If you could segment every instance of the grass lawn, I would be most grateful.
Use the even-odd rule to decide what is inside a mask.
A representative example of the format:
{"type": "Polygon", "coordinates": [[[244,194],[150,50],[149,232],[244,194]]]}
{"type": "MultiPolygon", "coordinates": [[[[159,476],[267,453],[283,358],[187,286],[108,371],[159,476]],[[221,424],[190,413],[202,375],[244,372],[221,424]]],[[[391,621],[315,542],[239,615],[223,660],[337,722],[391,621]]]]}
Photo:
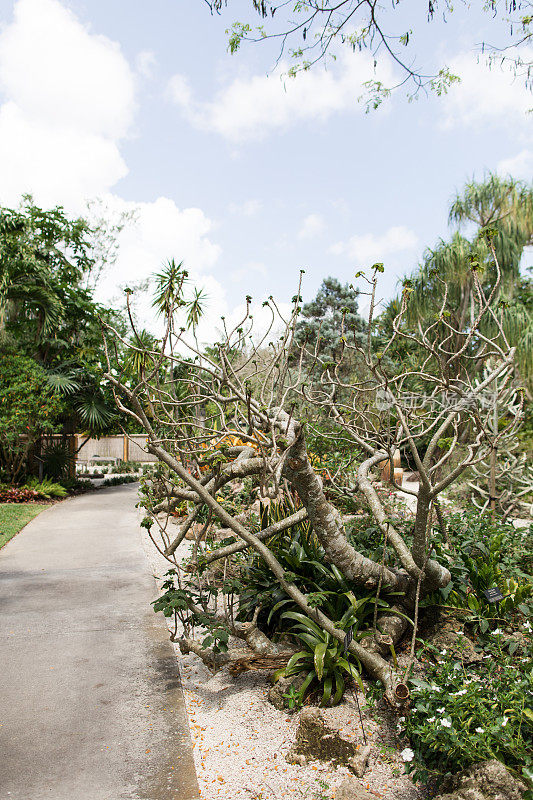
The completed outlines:
{"type": "Polygon", "coordinates": [[[0,549],[27,524],[32,519],[39,513],[49,506],[49,504],[39,503],[24,504],[10,503],[0,503],[0,549]]]}

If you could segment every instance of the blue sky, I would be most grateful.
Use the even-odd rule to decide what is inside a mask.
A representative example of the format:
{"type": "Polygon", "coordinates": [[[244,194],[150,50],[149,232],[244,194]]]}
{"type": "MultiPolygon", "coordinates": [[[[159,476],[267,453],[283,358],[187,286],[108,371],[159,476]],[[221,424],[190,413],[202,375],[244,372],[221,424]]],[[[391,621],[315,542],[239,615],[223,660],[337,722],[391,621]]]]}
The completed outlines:
{"type": "MultiPolygon", "coordinates": [[[[472,174],[480,177],[487,168],[530,180],[533,173],[531,94],[508,73],[478,63],[475,46],[488,33],[503,40],[504,27],[492,28],[484,14],[458,13],[445,25],[438,21],[427,26],[421,3],[407,3],[403,25],[413,28],[419,63],[431,66],[449,64],[463,79],[445,98],[429,97],[409,104],[400,92],[377,112],[367,114],[358,102],[361,81],[372,73],[367,54],[343,54],[326,70],[318,64],[311,73],[285,82],[272,69],[277,51],[272,44],[247,45],[235,56],[228,55],[225,30],[233,20],[249,17],[249,0],[234,0],[222,16],[211,16],[203,0],[0,0],[0,203],[15,206],[22,192],[32,192],[41,205],[60,203],[74,213],[84,212],[86,200],[98,197],[111,216],[135,209],[136,218],[121,235],[119,260],[103,277],[97,292],[103,300],[119,296],[121,286],[142,281],[168,258],[184,259],[195,282],[206,287],[210,300],[202,338],[211,338],[221,312],[231,317],[248,292],[259,301],[271,294],[283,302],[294,294],[300,268],[305,268],[304,296],[309,299],[327,274],[349,282],[357,270],[379,260],[387,265],[381,292],[391,297],[399,276],[413,269],[425,247],[448,235],[447,208],[451,196],[472,174]]],[[[139,293],[139,316],[152,325],[147,298],[139,293]]],[[[384,61],[380,65],[386,80],[394,77],[393,67],[384,61]]]]}

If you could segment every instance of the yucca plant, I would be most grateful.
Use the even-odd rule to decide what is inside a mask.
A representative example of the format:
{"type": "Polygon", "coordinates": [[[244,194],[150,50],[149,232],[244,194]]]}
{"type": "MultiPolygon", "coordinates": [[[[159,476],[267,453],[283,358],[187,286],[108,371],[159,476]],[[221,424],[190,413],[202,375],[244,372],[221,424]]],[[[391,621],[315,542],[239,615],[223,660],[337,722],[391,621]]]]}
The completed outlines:
{"type": "MultiPolygon", "coordinates": [[[[324,631],[315,623],[303,614],[296,612],[285,612],[282,618],[293,620],[297,623],[290,628],[291,635],[304,647],[292,655],[287,665],[274,674],[274,680],[305,672],[304,681],[298,689],[293,691],[291,698],[293,705],[300,706],[308,695],[316,690],[320,695],[320,706],[336,706],[342,698],[346,687],[346,676],[354,680],[363,689],[360,673],[360,664],[354,665],[352,654],[346,654],[342,643],[324,631]]],[[[337,625],[342,628],[351,626],[352,612],[348,611],[337,625]]]]}

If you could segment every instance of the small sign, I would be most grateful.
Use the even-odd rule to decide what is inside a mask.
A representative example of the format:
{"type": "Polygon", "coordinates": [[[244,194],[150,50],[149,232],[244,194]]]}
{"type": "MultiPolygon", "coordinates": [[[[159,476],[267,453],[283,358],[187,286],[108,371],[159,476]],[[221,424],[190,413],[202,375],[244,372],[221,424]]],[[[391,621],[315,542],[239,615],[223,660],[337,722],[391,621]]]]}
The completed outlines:
{"type": "Polygon", "coordinates": [[[493,603],[501,601],[505,597],[501,593],[498,587],[491,587],[483,592],[485,597],[489,603],[493,603]]]}
{"type": "Polygon", "coordinates": [[[353,626],[350,626],[347,631],[345,635],[344,642],[344,653],[347,654],[349,649],[350,644],[353,639],[353,626]]]}

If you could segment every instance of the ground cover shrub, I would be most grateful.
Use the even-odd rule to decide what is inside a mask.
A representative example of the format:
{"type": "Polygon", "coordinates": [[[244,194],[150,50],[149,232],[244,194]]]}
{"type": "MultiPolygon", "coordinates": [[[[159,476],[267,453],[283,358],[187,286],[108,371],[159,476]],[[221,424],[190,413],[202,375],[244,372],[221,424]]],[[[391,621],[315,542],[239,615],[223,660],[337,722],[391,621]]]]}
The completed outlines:
{"type": "Polygon", "coordinates": [[[443,651],[436,653],[435,661],[427,667],[423,678],[410,678],[412,706],[403,719],[403,729],[409,737],[415,756],[407,768],[419,780],[426,780],[430,775],[458,771],[474,763],[495,758],[519,772],[527,779],[533,776],[533,711],[531,707],[531,692],[533,688],[533,664],[531,648],[511,656],[505,649],[505,637],[502,631],[495,631],[483,641],[484,656],[479,663],[466,666],[443,651]]]}
{"type": "Polygon", "coordinates": [[[86,480],[78,478],[65,478],[61,480],[61,485],[66,489],[68,493],[76,493],[86,491],[94,490],[94,486],[90,480],[86,480]]]}
{"type": "Polygon", "coordinates": [[[40,499],[41,495],[34,489],[23,487],[5,486],[0,488],[0,503],[26,503],[33,502],[40,499]]]}
{"type": "Polygon", "coordinates": [[[106,478],[101,485],[105,487],[110,486],[116,486],[136,482],[138,481],[138,478],[131,475],[126,475],[122,476],[117,476],[110,478],[106,478]]]}
{"type": "Polygon", "coordinates": [[[108,471],[112,474],[135,473],[141,472],[141,462],[131,460],[133,461],[119,461],[118,464],[113,465],[108,471]]]}
{"type": "Polygon", "coordinates": [[[520,624],[524,617],[529,617],[533,609],[533,582],[530,575],[533,562],[533,526],[523,529],[517,529],[512,525],[493,521],[489,514],[481,515],[470,512],[450,516],[447,522],[447,532],[452,545],[452,557],[442,537],[436,536],[437,557],[444,560],[452,576],[450,584],[425,600],[425,605],[436,605],[446,609],[460,609],[466,612],[464,620],[476,630],[483,634],[491,627],[500,624],[520,624]],[[490,603],[484,592],[491,588],[498,588],[504,599],[497,603],[490,603]]]}
{"type": "MultiPolygon", "coordinates": [[[[309,522],[305,521],[267,540],[268,545],[292,581],[306,594],[311,605],[321,609],[338,623],[348,611],[355,616],[349,625],[355,625],[357,630],[367,628],[373,620],[373,593],[364,591],[359,587],[354,590],[353,582],[347,580],[337,567],[326,560],[325,552],[313,532],[309,522]]],[[[257,606],[262,607],[258,618],[272,634],[279,633],[286,629],[286,611],[297,611],[297,606],[286,594],[271,572],[260,558],[255,556],[247,561],[241,575],[242,587],[239,593],[239,620],[251,619],[257,606]]],[[[299,507],[291,498],[286,498],[281,502],[272,503],[267,507],[262,507],[260,514],[260,528],[264,529],[274,523],[289,516],[299,507]]],[[[378,606],[381,611],[391,607],[385,599],[378,599],[378,606]]]]}

